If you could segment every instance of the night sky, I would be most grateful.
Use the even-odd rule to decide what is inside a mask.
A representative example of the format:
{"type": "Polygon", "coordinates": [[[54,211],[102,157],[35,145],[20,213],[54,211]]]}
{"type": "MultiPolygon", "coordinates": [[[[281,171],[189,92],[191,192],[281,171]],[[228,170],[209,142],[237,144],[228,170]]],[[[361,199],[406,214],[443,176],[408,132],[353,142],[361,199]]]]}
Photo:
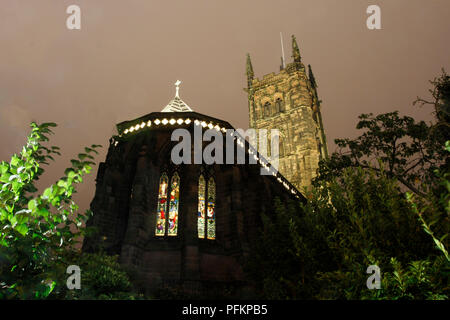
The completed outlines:
{"type": "MultiPolygon", "coordinates": [[[[450,0],[444,0],[224,0],[174,0],[168,1],[118,0],[0,0],[0,160],[9,160],[12,154],[20,151],[32,121],[58,123],[50,144],[60,146],[63,154],[48,169],[39,185],[46,186],[61,177],[73,158],[87,145],[100,144],[105,146],[96,160],[104,161],[109,137],[115,133],[115,124],[161,109],[175,96],[174,81],[181,79],[180,97],[195,111],[228,121],[236,128],[248,128],[245,64],[245,54],[250,53],[256,77],[279,70],[281,51],[279,33],[283,33],[287,63],[291,61],[291,34],[296,35],[304,65],[311,64],[316,78],[329,150],[335,151],[334,138],[355,137],[357,116],[362,113],[381,113],[396,110],[422,120],[432,120],[431,109],[411,106],[417,96],[428,97],[429,80],[439,75],[442,67],[450,72],[450,0]],[[381,6],[382,30],[368,30],[366,9],[371,3],[381,6]],[[66,25],[66,8],[73,4],[81,6],[81,30],[67,30],[66,25]]],[[[95,170],[79,188],[75,198],[84,212],[94,195],[95,170]]]]}

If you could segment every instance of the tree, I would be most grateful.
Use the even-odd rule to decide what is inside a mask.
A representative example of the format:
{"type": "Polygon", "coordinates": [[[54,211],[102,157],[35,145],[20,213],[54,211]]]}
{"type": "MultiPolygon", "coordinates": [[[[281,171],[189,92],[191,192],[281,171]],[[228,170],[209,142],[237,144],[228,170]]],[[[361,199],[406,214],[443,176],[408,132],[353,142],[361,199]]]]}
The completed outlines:
{"type": "Polygon", "coordinates": [[[429,82],[433,87],[429,91],[431,95],[432,99],[431,101],[418,97],[414,103],[422,106],[431,105],[434,109],[434,115],[437,122],[432,127],[431,134],[433,139],[438,141],[436,142],[442,145],[450,139],[450,77],[442,68],[442,74],[429,82]]]}
{"type": "MultiPolygon", "coordinates": [[[[385,172],[359,168],[345,168],[339,178],[333,178],[320,188],[314,188],[307,204],[294,203],[286,204],[276,200],[273,215],[264,216],[263,227],[253,248],[246,269],[262,298],[279,299],[448,299],[448,274],[449,263],[441,249],[448,245],[444,243],[449,231],[448,212],[437,222],[432,218],[441,207],[437,199],[426,207],[418,206],[422,220],[398,186],[398,181],[385,172]],[[382,271],[382,290],[370,290],[366,287],[367,269],[371,265],[378,265],[382,271]],[[431,225],[435,228],[441,221],[443,237],[437,235],[436,229],[432,231],[429,223],[426,228],[422,221],[435,221],[431,225]]],[[[440,198],[448,202],[448,192],[440,198]]]]}
{"type": "Polygon", "coordinates": [[[330,158],[322,161],[319,166],[319,175],[314,184],[320,185],[331,177],[338,176],[342,169],[349,167],[371,169],[381,173],[380,162],[384,165],[383,170],[391,177],[395,177],[401,185],[418,195],[424,197],[430,187],[436,188],[434,173],[436,169],[443,169],[448,172],[450,163],[448,155],[443,147],[446,141],[450,139],[449,132],[450,77],[443,70],[443,75],[430,83],[434,86],[430,91],[434,100],[429,102],[419,97],[415,103],[434,105],[436,122],[428,125],[423,121],[416,122],[412,117],[406,116],[400,117],[397,111],[382,114],[375,116],[371,114],[361,114],[356,128],[365,131],[355,139],[335,139],[339,151],[333,153],[330,158]]]}
{"type": "Polygon", "coordinates": [[[67,265],[63,262],[67,254],[74,251],[74,244],[85,231],[81,226],[86,220],[89,212],[85,215],[77,214],[78,207],[72,199],[76,184],[81,183],[84,175],[90,173],[93,163],[93,154],[100,145],[94,145],[85,148],[85,153],[78,154],[78,159],[71,160],[72,167],[66,169],[63,177],[39,194],[34,184],[44,172],[42,165],[53,159],[53,155],[60,155],[58,146],[46,147],[41,143],[49,140],[48,135],[52,134],[51,128],[57,125],[53,123],[44,123],[39,125],[34,122],[30,124],[32,129],[26,144],[19,155],[14,154],[9,162],[0,162],[0,284],[0,298],[20,298],[27,299],[48,297],[55,287],[59,276],[64,272],[67,265]]]}

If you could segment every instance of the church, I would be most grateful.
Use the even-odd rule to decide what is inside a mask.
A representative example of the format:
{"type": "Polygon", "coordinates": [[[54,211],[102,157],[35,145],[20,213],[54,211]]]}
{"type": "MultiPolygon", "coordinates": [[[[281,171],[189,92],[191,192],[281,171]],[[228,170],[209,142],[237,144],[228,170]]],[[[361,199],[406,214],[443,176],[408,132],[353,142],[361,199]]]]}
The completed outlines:
{"type": "Polygon", "coordinates": [[[221,163],[205,164],[185,163],[175,164],[171,159],[171,152],[177,143],[171,139],[174,129],[185,129],[193,135],[195,130],[215,130],[225,137],[234,127],[226,121],[196,112],[180,98],[178,80],[175,97],[159,112],[153,112],[138,118],[117,124],[117,135],[111,137],[106,160],[100,163],[97,174],[95,195],[90,206],[93,214],[86,225],[96,228],[96,232],[84,240],[83,251],[90,252],[102,249],[111,254],[118,254],[121,265],[135,273],[136,283],[140,290],[150,295],[162,289],[176,288],[191,295],[209,296],[227,292],[236,297],[248,296],[252,289],[246,278],[244,267],[245,261],[260,230],[262,212],[270,216],[273,211],[273,200],[277,197],[283,202],[290,200],[307,201],[299,189],[309,186],[320,159],[326,156],[326,144],[315,80],[310,69],[307,77],[296,41],[293,36],[293,62],[287,65],[282,64],[279,74],[269,74],[261,80],[255,78],[249,54],[247,58],[248,99],[250,127],[258,129],[280,128],[279,169],[266,174],[260,174],[271,165],[243,136],[233,135],[233,148],[243,149],[247,159],[253,158],[253,162],[226,164],[221,163]]]}

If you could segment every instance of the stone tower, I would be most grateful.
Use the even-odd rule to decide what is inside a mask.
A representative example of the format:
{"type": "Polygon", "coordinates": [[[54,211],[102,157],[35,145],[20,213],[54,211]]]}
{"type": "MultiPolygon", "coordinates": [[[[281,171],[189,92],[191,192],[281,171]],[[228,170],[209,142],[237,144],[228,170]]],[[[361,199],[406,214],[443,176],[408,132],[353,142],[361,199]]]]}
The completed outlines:
{"type": "Polygon", "coordinates": [[[293,61],[285,66],[283,58],[279,74],[271,73],[260,79],[255,77],[249,53],[247,56],[246,70],[247,78],[247,86],[245,90],[248,94],[249,120],[249,128],[260,129],[276,129],[280,130],[279,163],[279,172],[300,190],[311,185],[311,179],[315,177],[319,161],[327,156],[327,147],[320,109],[321,103],[317,94],[317,85],[310,66],[308,64],[308,76],[302,62],[300,52],[295,37],[292,35],[292,53],[293,61]]]}

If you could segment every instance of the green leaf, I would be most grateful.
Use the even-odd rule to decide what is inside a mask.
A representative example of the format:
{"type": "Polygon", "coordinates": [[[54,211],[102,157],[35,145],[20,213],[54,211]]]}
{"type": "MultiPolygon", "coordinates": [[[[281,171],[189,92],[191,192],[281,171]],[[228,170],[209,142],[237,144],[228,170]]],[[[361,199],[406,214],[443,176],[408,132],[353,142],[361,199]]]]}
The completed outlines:
{"type": "Polygon", "coordinates": [[[33,199],[29,201],[28,204],[28,209],[33,212],[34,212],[37,206],[37,201],[34,199],[33,199]]]}
{"type": "Polygon", "coordinates": [[[73,179],[76,175],[77,174],[73,171],[69,171],[67,175],[67,176],[69,179],[73,179]]]}
{"type": "Polygon", "coordinates": [[[11,160],[11,166],[17,166],[20,160],[17,155],[13,155],[12,159],[11,160]]]}
{"type": "Polygon", "coordinates": [[[15,231],[16,230],[21,234],[23,235],[21,236],[25,236],[25,235],[28,231],[29,230],[26,224],[20,224],[15,227],[15,231]]]}
{"type": "Polygon", "coordinates": [[[44,208],[40,208],[38,211],[38,215],[43,217],[46,218],[49,216],[49,212],[48,210],[44,208]]]}
{"type": "Polygon", "coordinates": [[[1,162],[0,165],[0,174],[3,174],[9,170],[9,166],[8,163],[4,162],[1,162]]]}
{"type": "Polygon", "coordinates": [[[43,194],[43,198],[50,199],[52,197],[53,189],[54,188],[50,187],[45,189],[43,194]]]}
{"type": "Polygon", "coordinates": [[[67,182],[63,180],[59,180],[57,183],[57,187],[58,186],[62,188],[66,188],[67,184],[67,182]]]}
{"type": "Polygon", "coordinates": [[[8,218],[8,219],[10,222],[13,228],[15,228],[15,227],[17,223],[17,219],[15,215],[11,214],[10,214],[8,218]]]}

